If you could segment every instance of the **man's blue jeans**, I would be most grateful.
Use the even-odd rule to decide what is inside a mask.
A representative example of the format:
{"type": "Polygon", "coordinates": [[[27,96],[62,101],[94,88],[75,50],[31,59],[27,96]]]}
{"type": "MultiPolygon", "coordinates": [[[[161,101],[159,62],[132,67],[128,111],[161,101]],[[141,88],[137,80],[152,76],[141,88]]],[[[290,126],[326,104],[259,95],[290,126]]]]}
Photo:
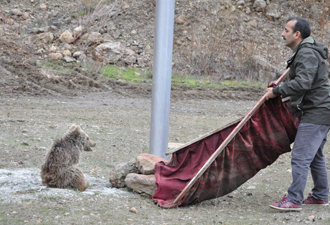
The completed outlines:
{"type": "Polygon", "coordinates": [[[322,125],[307,123],[300,123],[295,139],[294,145],[292,149],[291,157],[292,175],[293,181],[288,190],[288,197],[293,203],[301,205],[304,198],[304,191],[306,186],[309,169],[310,168],[314,184],[314,188],[312,190],[312,195],[318,199],[328,202],[329,188],[326,164],[323,152],[323,147],[326,141],[328,131],[330,127],[326,125],[322,125]]]}

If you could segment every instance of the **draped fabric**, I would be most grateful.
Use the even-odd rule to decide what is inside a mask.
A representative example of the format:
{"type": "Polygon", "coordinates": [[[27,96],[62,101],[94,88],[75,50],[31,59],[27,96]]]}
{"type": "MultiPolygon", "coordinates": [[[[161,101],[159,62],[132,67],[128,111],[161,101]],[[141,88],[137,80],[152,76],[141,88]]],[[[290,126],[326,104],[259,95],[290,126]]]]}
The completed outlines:
{"type": "Polygon", "coordinates": [[[271,164],[282,154],[291,151],[290,145],[294,140],[299,121],[291,112],[288,104],[282,103],[281,98],[277,98],[266,101],[255,113],[229,143],[226,147],[197,181],[183,198],[176,204],[172,204],[176,198],[205,163],[217,149],[239,122],[230,125],[174,152],[170,161],[156,163],[155,170],[157,189],[152,199],[161,207],[166,208],[197,203],[206,200],[223,196],[233,191],[249,179],[253,177],[257,172],[271,164]]]}

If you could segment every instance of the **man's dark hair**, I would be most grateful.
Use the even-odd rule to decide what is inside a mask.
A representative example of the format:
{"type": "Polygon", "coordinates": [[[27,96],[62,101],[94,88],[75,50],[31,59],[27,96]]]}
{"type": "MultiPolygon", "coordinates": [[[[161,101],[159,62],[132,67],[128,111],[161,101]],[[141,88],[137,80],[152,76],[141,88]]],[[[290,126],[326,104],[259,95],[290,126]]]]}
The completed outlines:
{"type": "Polygon", "coordinates": [[[286,21],[288,22],[294,20],[296,20],[295,26],[293,28],[293,32],[299,31],[301,34],[302,39],[304,39],[311,35],[311,29],[309,23],[306,19],[299,17],[291,17],[286,21]]]}

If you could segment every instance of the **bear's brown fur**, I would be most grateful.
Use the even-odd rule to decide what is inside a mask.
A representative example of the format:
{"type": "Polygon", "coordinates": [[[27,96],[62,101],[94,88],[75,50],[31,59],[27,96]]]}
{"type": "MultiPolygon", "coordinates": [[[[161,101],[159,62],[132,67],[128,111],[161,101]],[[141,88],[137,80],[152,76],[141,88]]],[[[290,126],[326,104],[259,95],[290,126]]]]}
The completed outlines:
{"type": "Polygon", "coordinates": [[[63,138],[55,140],[53,145],[46,155],[44,163],[41,168],[41,172],[42,184],[50,187],[63,188],[77,188],[82,191],[83,191],[89,186],[89,182],[85,180],[83,173],[77,166],[79,162],[79,156],[82,151],[92,151],[91,147],[93,147],[96,145],[88,136],[79,126],[72,125],[67,134],[63,138]]]}

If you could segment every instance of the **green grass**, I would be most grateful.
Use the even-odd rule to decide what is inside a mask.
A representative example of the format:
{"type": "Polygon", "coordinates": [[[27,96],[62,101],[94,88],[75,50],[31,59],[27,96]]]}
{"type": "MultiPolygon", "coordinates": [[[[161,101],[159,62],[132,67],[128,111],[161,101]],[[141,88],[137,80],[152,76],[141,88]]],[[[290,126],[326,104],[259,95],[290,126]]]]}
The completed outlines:
{"type": "MultiPolygon", "coordinates": [[[[72,74],[75,67],[79,66],[84,68],[88,74],[99,73],[103,78],[103,83],[110,79],[114,79],[119,81],[138,84],[152,83],[153,72],[149,70],[143,70],[136,68],[119,67],[114,65],[109,65],[101,66],[100,64],[82,63],[84,64],[72,63],[63,64],[63,62],[58,60],[53,60],[51,61],[42,63],[42,66],[50,68],[64,74],[72,74]]],[[[179,87],[204,88],[231,88],[236,87],[238,88],[243,87],[247,88],[254,87],[266,87],[266,84],[261,83],[244,81],[228,80],[223,80],[219,81],[211,77],[197,77],[191,76],[175,73],[173,73],[171,79],[171,85],[179,87]]]]}
{"type": "MultiPolygon", "coordinates": [[[[175,86],[184,86],[196,88],[203,87],[207,88],[208,87],[218,88],[235,87],[261,87],[265,85],[260,83],[254,82],[240,81],[226,80],[218,82],[212,81],[209,79],[199,79],[192,76],[188,76],[180,74],[172,74],[171,84],[175,86]]],[[[152,71],[146,71],[134,68],[120,68],[116,66],[110,65],[106,65],[108,66],[103,67],[101,73],[107,78],[112,78],[124,80],[127,82],[138,83],[146,83],[147,80],[150,83],[152,83],[152,71]]]]}
{"type": "MultiPolygon", "coordinates": [[[[5,218],[6,219],[1,218],[0,220],[0,224],[10,224],[10,220],[5,218]]],[[[12,224],[13,224],[13,223],[12,222],[12,224]]]]}
{"type": "Polygon", "coordinates": [[[255,82],[239,81],[232,80],[214,81],[210,80],[212,79],[205,78],[201,78],[199,79],[195,77],[191,76],[186,76],[178,74],[174,74],[176,75],[172,75],[172,77],[171,81],[172,85],[178,85],[199,88],[218,88],[239,87],[261,87],[266,85],[264,84],[255,82]]]}
{"type": "Polygon", "coordinates": [[[151,82],[151,72],[138,69],[134,68],[120,68],[116,66],[110,65],[105,65],[101,70],[101,74],[102,74],[107,78],[111,78],[122,79],[131,82],[135,83],[139,83],[144,81],[146,80],[150,80],[151,82]]]}
{"type": "MultiPolygon", "coordinates": [[[[61,73],[69,73],[70,75],[71,71],[70,69],[57,64],[58,61],[54,60],[55,61],[43,62],[40,64],[45,67],[51,68],[61,73]]],[[[69,66],[70,66],[69,62],[68,65],[69,66]]]]}
{"type": "Polygon", "coordinates": [[[60,198],[59,196],[51,195],[47,196],[43,196],[39,195],[38,198],[46,199],[51,200],[56,200],[60,198]]]}

